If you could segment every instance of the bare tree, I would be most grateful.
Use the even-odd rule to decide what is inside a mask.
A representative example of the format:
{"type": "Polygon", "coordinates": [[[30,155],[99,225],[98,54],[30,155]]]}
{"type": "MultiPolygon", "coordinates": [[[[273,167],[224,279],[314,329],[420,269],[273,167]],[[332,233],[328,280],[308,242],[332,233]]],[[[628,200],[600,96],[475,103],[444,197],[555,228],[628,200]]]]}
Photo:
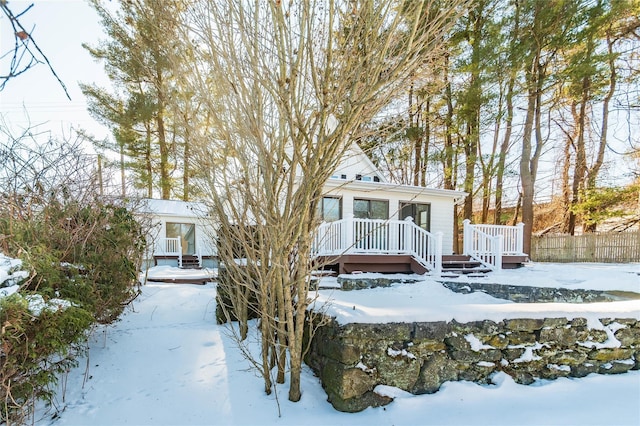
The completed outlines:
{"type": "Polygon", "coordinates": [[[32,31],[28,31],[20,22],[20,18],[32,8],[33,4],[29,5],[26,9],[16,15],[9,6],[7,1],[4,0],[0,2],[0,10],[8,20],[13,32],[13,45],[8,51],[4,52],[0,51],[0,59],[1,63],[0,74],[0,91],[2,91],[10,79],[14,78],[24,73],[39,64],[46,64],[64,91],[68,99],[71,99],[66,87],[55,71],[49,60],[33,38],[32,31]]]}
{"type": "Polygon", "coordinates": [[[181,39],[196,59],[192,74],[183,76],[192,84],[192,92],[208,110],[207,123],[193,121],[192,135],[199,134],[200,143],[195,144],[192,158],[206,175],[205,186],[223,234],[245,242],[244,261],[238,262],[234,250],[220,250],[229,285],[244,288],[242,303],[255,302],[260,319],[260,332],[263,350],[259,364],[264,375],[266,391],[271,392],[270,369],[275,364],[278,368],[277,381],[284,382],[286,353],[289,363],[289,400],[296,401],[301,398],[300,375],[306,349],[305,338],[308,312],[313,235],[317,225],[316,208],[324,184],[334,171],[350,142],[362,136],[365,126],[407,84],[413,72],[433,60],[464,0],[396,2],[392,1],[366,1],[308,0],[295,2],[213,0],[192,5],[186,18],[186,32],[181,39]]]}

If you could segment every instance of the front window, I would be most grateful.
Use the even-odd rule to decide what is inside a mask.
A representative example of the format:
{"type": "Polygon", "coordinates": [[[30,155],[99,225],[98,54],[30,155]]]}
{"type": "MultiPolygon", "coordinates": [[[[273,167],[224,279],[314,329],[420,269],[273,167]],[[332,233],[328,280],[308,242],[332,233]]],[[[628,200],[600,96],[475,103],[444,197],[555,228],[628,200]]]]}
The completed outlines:
{"type": "Polygon", "coordinates": [[[195,254],[195,225],[187,223],[166,223],[166,238],[180,238],[182,249],[182,254],[195,254]]]}
{"type": "Polygon", "coordinates": [[[320,203],[318,203],[318,214],[321,219],[326,222],[330,222],[340,220],[342,215],[341,206],[341,199],[336,197],[323,197],[320,203]]]}
{"type": "Polygon", "coordinates": [[[354,218],[375,219],[388,219],[389,215],[389,204],[387,200],[376,200],[354,199],[354,218]]]}

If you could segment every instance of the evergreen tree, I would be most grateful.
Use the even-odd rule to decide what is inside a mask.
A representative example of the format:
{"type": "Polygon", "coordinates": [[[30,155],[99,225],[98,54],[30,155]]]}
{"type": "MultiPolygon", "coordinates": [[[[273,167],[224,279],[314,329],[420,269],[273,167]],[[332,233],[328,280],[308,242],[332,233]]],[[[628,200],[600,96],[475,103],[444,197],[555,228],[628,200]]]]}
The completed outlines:
{"type": "MultiPolygon", "coordinates": [[[[94,85],[82,85],[82,90],[88,98],[90,112],[112,129],[115,141],[113,148],[124,153],[129,160],[123,165],[133,173],[136,187],[144,189],[147,196],[152,196],[157,189],[161,198],[168,199],[177,192],[174,178],[176,163],[182,162],[181,151],[176,148],[176,140],[181,137],[183,145],[187,143],[177,124],[185,119],[175,115],[180,111],[170,108],[176,96],[177,77],[175,73],[177,57],[175,42],[178,30],[177,19],[181,10],[180,2],[141,0],[119,2],[120,7],[116,9],[100,0],[91,0],[92,5],[98,13],[108,38],[96,47],[84,45],[93,57],[104,62],[107,73],[113,84],[115,91],[111,93],[94,85]]],[[[189,193],[185,189],[182,195],[189,193]]]]}

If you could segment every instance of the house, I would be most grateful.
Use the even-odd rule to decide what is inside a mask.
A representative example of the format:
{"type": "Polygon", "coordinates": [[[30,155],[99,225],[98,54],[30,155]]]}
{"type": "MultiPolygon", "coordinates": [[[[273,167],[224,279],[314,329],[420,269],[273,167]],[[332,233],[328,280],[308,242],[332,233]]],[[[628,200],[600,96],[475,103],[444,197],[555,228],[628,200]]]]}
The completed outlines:
{"type": "Polygon", "coordinates": [[[389,183],[360,148],[354,144],[347,153],[335,173],[325,184],[318,212],[323,221],[316,236],[315,253],[321,263],[332,265],[340,274],[358,271],[379,272],[430,272],[439,274],[447,267],[460,271],[469,272],[477,269],[490,270],[498,268],[519,266],[527,257],[522,251],[522,226],[511,227],[505,226],[472,225],[466,221],[464,225],[464,254],[458,255],[453,254],[454,224],[454,206],[463,202],[467,194],[459,191],[426,188],[418,186],[389,183]]]}
{"type": "MultiPolygon", "coordinates": [[[[467,272],[517,266],[528,258],[522,251],[522,225],[517,227],[464,224],[464,256],[453,254],[454,224],[454,206],[464,201],[467,194],[463,192],[389,183],[363,151],[355,143],[347,152],[336,171],[324,185],[322,198],[318,204],[318,215],[322,221],[314,240],[313,255],[317,266],[332,269],[339,273],[348,273],[357,271],[380,272],[408,272],[441,274],[444,268],[454,268],[458,271],[467,272]]],[[[204,262],[215,265],[217,255],[212,222],[206,218],[206,210],[202,204],[159,200],[147,200],[148,210],[158,223],[158,229],[153,236],[153,264],[170,263],[181,267],[204,266],[204,262]]]]}
{"type": "Polygon", "coordinates": [[[172,200],[143,199],[136,211],[140,216],[150,221],[151,231],[147,236],[147,242],[148,252],[145,259],[148,266],[161,265],[177,266],[182,268],[217,267],[217,252],[212,222],[207,209],[203,203],[172,200]]]}

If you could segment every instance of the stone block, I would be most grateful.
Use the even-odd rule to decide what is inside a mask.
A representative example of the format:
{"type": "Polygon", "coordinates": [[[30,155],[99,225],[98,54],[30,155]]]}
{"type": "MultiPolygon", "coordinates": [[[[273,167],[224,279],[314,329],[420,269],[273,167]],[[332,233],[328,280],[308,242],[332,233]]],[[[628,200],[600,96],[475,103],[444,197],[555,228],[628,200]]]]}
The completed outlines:
{"type": "Polygon", "coordinates": [[[434,340],[443,341],[450,331],[450,327],[449,324],[443,321],[439,321],[437,322],[419,323],[415,323],[413,330],[412,337],[414,342],[422,340],[434,340]]]}
{"type": "Polygon", "coordinates": [[[509,340],[506,335],[502,334],[498,334],[493,336],[486,341],[486,344],[492,346],[497,349],[506,349],[509,344],[509,340]]]}
{"type": "Polygon", "coordinates": [[[573,328],[566,328],[562,327],[560,328],[544,328],[540,331],[540,335],[539,340],[546,343],[554,343],[559,346],[564,347],[571,347],[575,346],[577,339],[577,331],[573,328]]]}
{"type": "Polygon", "coordinates": [[[380,383],[391,386],[397,387],[406,391],[410,391],[417,382],[419,374],[421,368],[421,364],[419,360],[408,355],[402,354],[396,356],[387,354],[387,357],[380,357],[375,365],[380,379],[380,383]]]}
{"type": "Polygon", "coordinates": [[[543,327],[551,327],[555,328],[562,327],[566,326],[569,322],[567,318],[545,318],[543,321],[543,327]]]}
{"type": "Polygon", "coordinates": [[[361,396],[368,391],[372,390],[376,383],[376,377],[372,374],[366,372],[358,368],[348,368],[338,363],[330,362],[325,365],[321,375],[323,386],[327,394],[336,396],[341,399],[348,399],[361,396]]]}
{"type": "Polygon", "coordinates": [[[587,360],[587,354],[574,350],[566,350],[558,353],[554,356],[549,358],[549,359],[553,364],[574,366],[579,365],[583,363],[587,360]]]}
{"type": "Polygon", "coordinates": [[[370,407],[378,407],[386,405],[392,402],[394,400],[387,396],[380,395],[372,391],[369,391],[359,397],[356,397],[348,399],[344,399],[334,396],[329,395],[329,401],[337,411],[353,413],[362,411],[370,407]]]}
{"type": "Polygon", "coordinates": [[[603,362],[610,362],[618,360],[624,360],[629,359],[633,356],[633,352],[631,349],[619,348],[605,348],[603,349],[596,349],[592,350],[589,354],[589,358],[595,360],[603,362]]]}
{"type": "Polygon", "coordinates": [[[618,361],[614,361],[601,364],[598,371],[601,374],[620,374],[625,373],[633,368],[636,363],[632,360],[625,360],[624,362],[618,361]]]}
{"type": "Polygon", "coordinates": [[[590,374],[598,372],[599,367],[599,363],[586,362],[578,365],[571,366],[571,377],[584,377],[590,374]]]}
{"type": "Polygon", "coordinates": [[[454,351],[471,351],[471,347],[470,343],[466,340],[464,336],[458,334],[452,336],[446,337],[444,340],[447,346],[451,348],[454,351]]]}
{"type": "Polygon", "coordinates": [[[620,341],[622,345],[627,347],[632,346],[640,347],[640,328],[634,327],[628,327],[617,330],[613,335],[620,341]]]}
{"type": "Polygon", "coordinates": [[[590,341],[598,343],[602,343],[606,341],[608,337],[607,333],[603,330],[597,329],[591,329],[589,331],[586,339],[577,339],[580,341],[590,341]]]}
{"type": "Polygon", "coordinates": [[[536,343],[536,335],[532,332],[511,332],[506,335],[509,341],[509,345],[532,345],[536,343]]]}
{"type": "Polygon", "coordinates": [[[446,344],[442,341],[432,340],[423,340],[415,343],[411,349],[411,352],[415,354],[419,358],[426,358],[436,353],[442,352],[447,348],[446,344]]]}
{"type": "Polygon", "coordinates": [[[544,323],[544,319],[536,319],[521,318],[517,319],[505,320],[505,324],[507,329],[513,331],[520,331],[533,332],[539,330],[543,327],[544,323]]]}
{"type": "Polygon", "coordinates": [[[419,377],[411,392],[416,394],[433,393],[437,391],[444,382],[458,380],[458,373],[459,369],[457,363],[442,354],[436,354],[426,359],[419,373],[419,377]]]}

